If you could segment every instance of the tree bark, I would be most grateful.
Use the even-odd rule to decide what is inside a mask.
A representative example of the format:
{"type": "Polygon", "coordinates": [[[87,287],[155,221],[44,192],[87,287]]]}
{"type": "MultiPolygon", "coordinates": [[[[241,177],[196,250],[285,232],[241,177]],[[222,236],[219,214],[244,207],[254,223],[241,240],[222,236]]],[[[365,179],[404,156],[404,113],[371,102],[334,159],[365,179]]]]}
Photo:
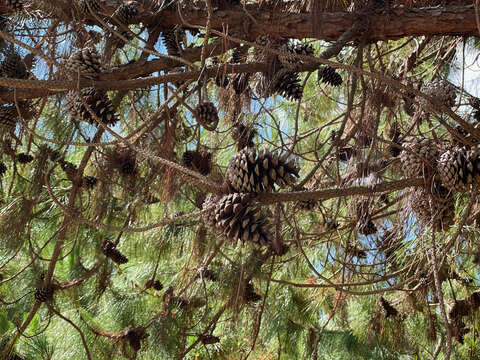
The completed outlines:
{"type": "MultiPolygon", "coordinates": [[[[247,6],[248,15],[243,9],[222,10],[214,12],[211,21],[211,28],[218,31],[225,29],[244,29],[246,24],[250,24],[244,39],[253,40],[259,35],[267,33],[275,37],[294,38],[314,38],[330,41],[336,40],[360,18],[364,19],[370,25],[367,33],[363,34],[363,40],[370,41],[378,40],[395,39],[407,36],[430,35],[476,35],[480,34],[476,26],[474,5],[468,6],[458,6],[411,9],[398,7],[392,8],[389,12],[382,10],[360,13],[343,12],[335,13],[320,13],[316,23],[320,24],[320,28],[314,31],[312,17],[309,13],[296,14],[292,13],[269,13],[257,8],[259,6],[247,6]],[[251,21],[249,15],[256,20],[251,21]]],[[[204,11],[191,11],[182,15],[187,23],[199,26],[205,26],[207,15],[204,11]]],[[[178,16],[173,12],[166,15],[161,15],[150,20],[158,22],[163,26],[170,27],[181,22],[178,16]]]]}

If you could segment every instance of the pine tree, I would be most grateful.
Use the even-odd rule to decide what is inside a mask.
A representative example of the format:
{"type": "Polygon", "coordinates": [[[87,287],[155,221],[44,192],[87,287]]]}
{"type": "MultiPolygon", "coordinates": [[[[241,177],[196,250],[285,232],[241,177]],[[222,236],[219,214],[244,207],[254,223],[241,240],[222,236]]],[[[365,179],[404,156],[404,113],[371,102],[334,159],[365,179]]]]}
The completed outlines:
{"type": "Polygon", "coordinates": [[[478,42],[468,37],[478,33],[474,0],[316,1],[111,1],[95,0],[55,1],[9,0],[1,4],[0,35],[0,147],[0,359],[403,359],[412,358],[475,359],[479,352],[477,315],[480,302],[478,286],[480,204],[475,193],[480,182],[479,128],[480,96],[471,86],[478,42]]]}

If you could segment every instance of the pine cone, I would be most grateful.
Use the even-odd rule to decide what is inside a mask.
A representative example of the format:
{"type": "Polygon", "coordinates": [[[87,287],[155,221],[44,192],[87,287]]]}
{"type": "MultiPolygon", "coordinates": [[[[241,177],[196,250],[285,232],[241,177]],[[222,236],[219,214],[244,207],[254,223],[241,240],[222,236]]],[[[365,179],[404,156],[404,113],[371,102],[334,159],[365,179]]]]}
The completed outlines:
{"type": "Polygon", "coordinates": [[[195,277],[197,279],[201,278],[210,280],[210,281],[214,282],[218,280],[218,276],[217,275],[213,270],[202,267],[197,270],[197,273],[195,277]]]}
{"type": "Polygon", "coordinates": [[[480,110],[480,98],[474,97],[470,97],[468,100],[471,107],[476,110],[480,110]]]}
{"type": "Polygon", "coordinates": [[[402,146],[403,142],[399,140],[402,134],[401,133],[397,122],[394,122],[390,128],[389,131],[388,135],[389,139],[395,144],[388,144],[387,146],[387,150],[393,158],[394,157],[398,157],[402,151],[400,147],[402,146]]]}
{"type": "Polygon", "coordinates": [[[176,31],[174,30],[164,30],[166,31],[162,32],[162,37],[163,43],[166,49],[169,56],[174,56],[179,57],[180,55],[180,50],[179,46],[180,41],[177,42],[177,38],[176,31]]]}
{"type": "Polygon", "coordinates": [[[0,162],[0,177],[4,177],[2,176],[6,173],[7,169],[6,165],[2,162],[0,162]]]}
{"type": "Polygon", "coordinates": [[[207,130],[211,131],[215,130],[218,124],[219,120],[217,110],[215,106],[212,102],[208,101],[201,103],[197,106],[195,110],[199,124],[203,126],[207,130]]]}
{"type": "Polygon", "coordinates": [[[355,208],[357,223],[357,230],[360,234],[365,235],[369,235],[377,233],[377,228],[371,219],[369,210],[370,204],[367,200],[362,200],[357,203],[355,208]]]}
{"type": "Polygon", "coordinates": [[[115,11],[112,16],[116,18],[121,23],[125,25],[127,25],[131,23],[135,20],[138,15],[138,9],[139,3],[136,1],[128,1],[128,2],[121,4],[115,11]]]}
{"type": "Polygon", "coordinates": [[[303,42],[295,43],[291,43],[290,41],[289,46],[290,52],[299,55],[310,56],[314,56],[314,51],[313,47],[309,44],[303,42]]]}
{"type": "Polygon", "coordinates": [[[98,180],[96,177],[90,176],[84,176],[82,185],[89,189],[93,188],[98,182],[98,180]]]}
{"type": "Polygon", "coordinates": [[[117,144],[114,151],[114,157],[113,161],[114,165],[122,174],[127,175],[132,175],[136,174],[137,170],[137,164],[136,159],[135,152],[126,145],[124,144],[117,144]]]}
{"type": "MultiPolygon", "coordinates": [[[[282,45],[279,50],[284,52],[288,54],[292,54],[308,56],[314,56],[314,50],[312,46],[303,42],[297,43],[290,41],[287,43],[282,45]]],[[[302,61],[298,59],[288,56],[280,55],[279,58],[280,62],[286,67],[290,67],[294,64],[301,63],[302,61]]]]}
{"type": "Polygon", "coordinates": [[[81,0],[80,3],[80,7],[83,13],[89,14],[90,13],[89,6],[93,12],[97,12],[100,10],[100,6],[97,0],[81,0]],[[88,1],[88,6],[87,4],[88,1]]]}
{"type": "Polygon", "coordinates": [[[432,140],[424,138],[415,138],[401,144],[403,147],[407,149],[402,151],[400,157],[403,171],[406,177],[423,177],[427,179],[433,175],[439,153],[437,146],[432,140]]]}
{"type": "Polygon", "coordinates": [[[278,94],[287,99],[294,100],[299,100],[303,93],[303,87],[300,83],[300,79],[297,73],[288,71],[281,71],[276,74],[273,83],[273,91],[278,94]]]}
{"type": "Polygon", "coordinates": [[[94,114],[106,125],[114,125],[118,120],[112,103],[103,89],[91,87],[87,87],[80,90],[81,96],[75,91],[68,91],[66,98],[66,107],[71,116],[80,120],[88,122],[95,125],[96,121],[84,105],[81,98],[83,98],[85,103],[88,104],[94,114]]]}
{"type": "Polygon", "coordinates": [[[198,336],[203,345],[212,344],[214,344],[219,342],[221,340],[217,337],[212,335],[207,334],[203,334],[198,336]]]}
{"type": "Polygon", "coordinates": [[[336,72],[336,69],[330,66],[323,66],[318,70],[317,77],[319,82],[322,82],[329,85],[336,86],[334,87],[341,85],[343,82],[341,75],[336,72]]]}
{"type": "Polygon", "coordinates": [[[94,48],[84,48],[73,53],[66,62],[65,67],[72,73],[69,74],[70,78],[75,80],[79,72],[82,77],[90,79],[95,79],[102,70],[101,60],[100,57],[94,48]]]}
{"type": "Polygon", "coordinates": [[[1,77],[21,79],[27,79],[29,75],[27,68],[25,64],[20,55],[13,51],[11,51],[6,54],[5,58],[0,65],[0,75],[1,77]]]}
{"type": "MultiPolygon", "coordinates": [[[[437,101],[443,104],[447,107],[451,108],[455,105],[456,95],[455,88],[448,82],[444,80],[434,80],[426,85],[422,90],[425,94],[433,98],[437,101]]],[[[433,109],[432,105],[424,99],[422,97],[419,101],[419,105],[427,111],[432,111],[433,109]]]]}
{"type": "Polygon", "coordinates": [[[416,108],[414,101],[416,96],[412,93],[408,93],[404,96],[402,96],[403,104],[403,108],[406,114],[410,116],[413,116],[415,112],[415,108],[416,108]]]}
{"type": "Polygon", "coordinates": [[[417,218],[422,222],[424,226],[432,225],[435,232],[447,230],[449,226],[453,224],[455,212],[455,203],[453,195],[449,190],[441,186],[436,186],[432,193],[423,188],[417,188],[412,190],[411,195],[411,204],[417,218]]]}
{"type": "Polygon", "coordinates": [[[70,162],[64,161],[61,165],[62,170],[64,171],[67,176],[68,180],[69,180],[73,182],[75,179],[76,174],[77,172],[77,168],[74,164],[70,162]]]}
{"type": "Polygon", "coordinates": [[[107,257],[112,259],[115,263],[120,264],[124,264],[128,262],[128,258],[126,257],[122,254],[116,249],[116,245],[107,238],[105,238],[103,242],[101,247],[103,254],[107,257]]]}
{"type": "Polygon", "coordinates": [[[21,0],[7,0],[7,6],[12,9],[18,11],[24,10],[23,9],[23,1],[21,0]]]}
{"type": "Polygon", "coordinates": [[[185,151],[182,157],[182,162],[184,166],[190,169],[197,171],[203,175],[207,175],[211,172],[212,166],[212,154],[208,152],[200,151],[185,151]]]}
{"type": "Polygon", "coordinates": [[[134,328],[130,327],[126,330],[125,335],[125,337],[132,349],[136,352],[138,352],[141,348],[141,341],[146,338],[148,337],[148,335],[143,328],[134,328]]]}
{"type": "Polygon", "coordinates": [[[237,192],[256,193],[275,190],[275,186],[284,187],[295,182],[295,177],[299,177],[299,170],[296,166],[294,160],[265,150],[260,151],[244,149],[233,156],[229,163],[226,174],[227,182],[232,189],[237,192]]]}
{"type": "Polygon", "coordinates": [[[247,282],[245,287],[243,296],[244,300],[246,303],[251,302],[257,302],[261,300],[263,298],[258,294],[256,293],[254,288],[250,281],[248,282],[247,282]]]}
{"type": "Polygon", "coordinates": [[[382,296],[380,296],[379,301],[382,313],[382,316],[383,314],[384,318],[387,318],[391,316],[396,316],[398,315],[398,311],[382,296]]]}
{"type": "Polygon", "coordinates": [[[18,117],[18,113],[15,107],[16,106],[3,106],[1,107],[0,108],[0,126],[8,131],[13,131],[15,128],[17,123],[18,117]]]}
{"type": "Polygon", "coordinates": [[[271,244],[271,236],[268,231],[269,227],[267,223],[267,219],[258,213],[258,209],[248,204],[251,198],[249,194],[237,194],[225,195],[219,200],[215,208],[215,227],[226,236],[235,242],[239,239],[243,242],[249,241],[261,246],[271,244]]]}
{"type": "Polygon", "coordinates": [[[158,280],[149,279],[145,284],[145,288],[147,289],[152,288],[155,290],[159,291],[163,289],[163,287],[162,283],[158,280]]]}
{"type": "Polygon", "coordinates": [[[233,138],[237,144],[237,150],[239,151],[247,147],[255,147],[253,140],[257,133],[256,129],[249,125],[245,125],[239,122],[232,130],[231,134],[233,138]]]}
{"type": "Polygon", "coordinates": [[[24,164],[29,163],[32,161],[33,161],[34,157],[31,155],[24,153],[20,153],[18,154],[17,155],[17,159],[20,164],[24,164]]]}
{"type": "Polygon", "coordinates": [[[465,147],[459,148],[458,147],[446,151],[441,155],[437,165],[439,179],[444,186],[450,190],[459,191],[465,190],[470,185],[480,183],[480,147],[468,151],[465,147]]]}
{"type": "Polygon", "coordinates": [[[40,286],[42,287],[37,288],[34,294],[35,299],[40,302],[45,302],[51,300],[53,296],[54,291],[52,286],[47,286],[49,287],[44,286],[40,286]]]}
{"type": "Polygon", "coordinates": [[[209,194],[205,199],[202,205],[202,210],[207,210],[205,209],[210,208],[210,211],[207,212],[202,215],[202,219],[205,225],[211,229],[216,230],[215,208],[218,203],[219,199],[218,196],[217,196],[213,194],[209,194]]]}

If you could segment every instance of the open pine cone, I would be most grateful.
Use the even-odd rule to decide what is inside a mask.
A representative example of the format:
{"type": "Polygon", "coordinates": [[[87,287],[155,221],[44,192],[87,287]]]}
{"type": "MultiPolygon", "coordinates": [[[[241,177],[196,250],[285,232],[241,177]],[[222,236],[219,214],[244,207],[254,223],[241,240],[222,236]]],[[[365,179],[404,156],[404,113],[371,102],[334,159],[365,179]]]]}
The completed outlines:
{"type": "Polygon", "coordinates": [[[428,178],[433,175],[439,153],[437,146],[433,140],[422,138],[419,139],[415,138],[411,139],[401,145],[407,150],[402,150],[400,157],[403,171],[406,177],[421,177],[428,178]]]}
{"type": "Polygon", "coordinates": [[[204,209],[216,202],[215,208],[204,216],[205,223],[216,232],[224,235],[235,243],[238,239],[244,242],[248,241],[261,246],[271,244],[271,236],[267,219],[259,213],[258,209],[250,204],[251,194],[240,194],[236,193],[223,196],[219,201],[217,197],[211,196],[204,202],[204,209]]]}
{"type": "Polygon", "coordinates": [[[477,148],[469,150],[464,147],[460,148],[458,147],[446,151],[441,155],[437,165],[437,168],[439,179],[445,187],[451,190],[458,191],[466,190],[469,185],[480,183],[480,148],[477,148]]]}
{"type": "Polygon", "coordinates": [[[275,186],[284,187],[295,182],[295,177],[299,177],[299,169],[296,167],[294,159],[265,150],[261,150],[257,153],[256,149],[244,149],[232,157],[228,166],[226,176],[228,184],[232,190],[236,192],[257,193],[275,190],[275,186]]]}
{"type": "Polygon", "coordinates": [[[75,80],[79,72],[82,77],[90,79],[95,79],[98,74],[101,73],[102,69],[101,61],[100,57],[94,48],[85,48],[79,50],[72,54],[66,62],[65,67],[71,72],[70,77],[75,80]]]}

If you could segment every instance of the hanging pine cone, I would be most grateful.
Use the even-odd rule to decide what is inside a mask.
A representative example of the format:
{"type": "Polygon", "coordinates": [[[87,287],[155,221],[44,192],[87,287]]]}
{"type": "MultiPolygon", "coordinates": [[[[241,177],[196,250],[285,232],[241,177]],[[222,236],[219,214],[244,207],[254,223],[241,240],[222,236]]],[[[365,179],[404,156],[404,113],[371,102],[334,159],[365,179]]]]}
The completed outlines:
{"type": "Polygon", "coordinates": [[[476,97],[470,97],[468,100],[470,104],[470,105],[473,109],[473,116],[476,121],[480,122],[480,99],[476,97]]]}
{"type": "Polygon", "coordinates": [[[128,258],[126,257],[122,254],[116,249],[116,245],[107,238],[105,238],[102,244],[101,250],[105,256],[112,259],[115,263],[120,264],[124,264],[128,262],[128,258]]]}
{"type": "MultiPolygon", "coordinates": [[[[444,80],[434,80],[421,89],[427,96],[433,97],[436,101],[441,103],[447,107],[451,108],[455,105],[456,95],[455,88],[448,82],[444,80]]],[[[431,111],[435,108],[425,99],[421,98],[419,101],[420,106],[427,111],[431,111]]]]}
{"type": "Polygon", "coordinates": [[[51,300],[53,296],[54,291],[52,286],[39,286],[41,287],[37,288],[34,294],[35,299],[40,302],[45,302],[51,300]]]}
{"type": "Polygon", "coordinates": [[[180,46],[178,41],[177,43],[177,38],[176,31],[174,30],[166,30],[162,32],[162,40],[165,47],[169,56],[174,56],[179,57],[180,55],[180,46]]]}
{"type": "Polygon", "coordinates": [[[200,341],[205,345],[210,344],[214,344],[219,342],[221,340],[217,337],[212,335],[206,334],[202,334],[198,336],[200,341]]]}
{"type": "Polygon", "coordinates": [[[317,203],[317,201],[315,200],[301,200],[303,201],[299,201],[297,204],[298,209],[302,211],[311,211],[316,207],[317,203]]]}
{"type": "Polygon", "coordinates": [[[258,209],[249,204],[251,197],[249,194],[240,194],[236,193],[223,196],[216,205],[215,210],[215,228],[236,243],[239,238],[243,243],[248,241],[261,246],[271,244],[271,234],[268,232],[269,226],[265,217],[258,213],[258,209]]]}
{"type": "Polygon", "coordinates": [[[0,65],[0,76],[2,77],[20,79],[27,79],[29,75],[27,68],[25,63],[20,56],[20,55],[13,51],[11,51],[6,54],[5,58],[0,65]]]}
{"type": "Polygon", "coordinates": [[[0,177],[4,177],[2,176],[6,173],[7,169],[6,165],[2,162],[0,162],[0,177]]]}
{"type": "Polygon", "coordinates": [[[404,96],[402,96],[403,104],[403,108],[406,114],[410,116],[413,116],[415,112],[415,104],[414,102],[416,95],[412,93],[408,93],[404,96]]]}
{"type": "Polygon", "coordinates": [[[295,177],[299,178],[299,170],[296,166],[293,158],[287,158],[286,155],[281,156],[277,153],[272,153],[266,150],[261,150],[257,153],[256,149],[244,149],[233,156],[229,163],[226,176],[228,184],[233,191],[249,193],[258,193],[268,191],[274,191],[276,185],[282,188],[295,182],[295,177]]]}
{"type": "Polygon", "coordinates": [[[134,328],[130,326],[126,329],[124,336],[133,350],[137,353],[141,348],[141,341],[146,338],[148,337],[148,335],[143,328],[134,328]]]}
{"type": "Polygon", "coordinates": [[[244,292],[243,294],[243,298],[246,303],[251,302],[257,302],[261,300],[263,298],[258,294],[256,293],[254,288],[250,281],[248,281],[245,286],[244,292]]]}
{"type": "Polygon", "coordinates": [[[398,123],[394,122],[391,127],[388,135],[389,139],[394,143],[392,144],[388,144],[387,146],[387,150],[393,158],[394,157],[398,157],[402,151],[400,147],[401,147],[403,142],[401,140],[400,142],[401,133],[398,127],[398,123]]]}
{"type": "Polygon", "coordinates": [[[369,210],[370,204],[368,200],[361,200],[356,204],[355,208],[357,223],[356,221],[357,230],[360,234],[365,235],[369,235],[377,233],[377,228],[371,219],[369,210]]]}
{"type": "Polygon", "coordinates": [[[393,316],[394,317],[398,315],[398,311],[382,296],[380,296],[379,301],[380,306],[382,314],[384,318],[389,318],[387,317],[393,316]]]}
{"type": "Polygon", "coordinates": [[[337,86],[341,85],[343,82],[341,75],[336,72],[336,69],[330,66],[324,66],[319,69],[317,73],[317,77],[319,82],[322,82],[328,85],[337,86]]]}
{"type": "Polygon", "coordinates": [[[118,169],[122,175],[132,175],[136,174],[137,170],[137,166],[135,152],[125,144],[120,143],[116,145],[113,156],[113,163],[114,167],[118,169]]]}
{"type": "Polygon", "coordinates": [[[62,169],[65,173],[68,179],[69,180],[73,182],[75,179],[76,174],[77,172],[77,168],[74,164],[70,162],[65,161],[61,163],[61,167],[62,169]]]}
{"type": "Polygon", "coordinates": [[[283,70],[276,74],[273,83],[273,92],[277,93],[283,97],[290,100],[299,100],[303,93],[303,87],[300,83],[300,79],[297,73],[283,70]]]}
{"type": "Polygon", "coordinates": [[[206,129],[210,131],[215,130],[218,124],[219,120],[217,110],[215,106],[212,102],[206,101],[207,102],[200,103],[195,109],[197,119],[200,125],[201,125],[206,129]]]}
{"type": "Polygon", "coordinates": [[[127,25],[131,23],[135,20],[138,15],[138,9],[139,3],[136,1],[128,1],[128,2],[121,4],[115,11],[112,16],[113,17],[117,19],[122,24],[127,25]]]}
{"type": "Polygon", "coordinates": [[[89,189],[93,188],[98,182],[98,180],[96,177],[90,176],[84,176],[82,185],[89,189]]]}
{"type": "Polygon", "coordinates": [[[100,57],[94,48],[84,48],[73,53],[66,62],[65,67],[72,73],[68,75],[73,79],[76,79],[79,72],[82,77],[90,79],[95,79],[102,70],[101,59],[100,57]]]}
{"type": "MultiPolygon", "coordinates": [[[[271,35],[265,34],[261,35],[259,35],[255,40],[255,44],[256,44],[263,47],[271,47],[273,41],[270,36],[271,35]]],[[[257,58],[257,61],[261,62],[265,61],[268,56],[269,56],[267,52],[263,49],[255,47],[254,50],[253,55],[256,60],[257,58]]]]}
{"type": "Polygon", "coordinates": [[[217,275],[213,270],[202,267],[203,268],[199,268],[195,277],[197,279],[201,278],[210,280],[210,281],[214,282],[218,280],[218,276],[217,275]]]}
{"type": "Polygon", "coordinates": [[[89,14],[90,13],[89,6],[94,13],[98,12],[100,10],[100,6],[97,0],[81,0],[79,5],[83,13],[89,14]]]}
{"type": "Polygon", "coordinates": [[[247,147],[255,147],[253,140],[257,133],[256,129],[249,125],[245,125],[241,123],[237,123],[236,127],[232,129],[231,135],[237,145],[237,150],[239,151],[247,147]]]}
{"type": "Polygon", "coordinates": [[[212,166],[212,155],[210,152],[200,151],[185,151],[182,157],[182,162],[184,166],[190,169],[197,171],[203,175],[207,175],[211,172],[212,166]]]}
{"type": "Polygon", "coordinates": [[[434,231],[446,231],[452,223],[453,225],[455,212],[455,202],[452,193],[447,189],[441,186],[437,186],[433,194],[423,188],[416,188],[411,191],[411,205],[413,210],[416,214],[417,219],[419,219],[424,226],[434,225],[433,226],[434,231]]]}
{"type": "Polygon", "coordinates": [[[153,289],[159,291],[163,289],[163,285],[159,280],[155,280],[152,285],[153,289]]]}
{"type": "Polygon", "coordinates": [[[202,205],[202,210],[210,209],[210,210],[204,213],[202,217],[202,219],[205,225],[211,229],[216,230],[216,225],[217,225],[215,217],[215,208],[217,205],[219,201],[219,197],[213,194],[209,194],[205,199],[202,205]]]}
{"type": "Polygon", "coordinates": [[[20,153],[18,154],[17,155],[17,159],[20,164],[24,164],[29,163],[32,161],[33,161],[34,157],[31,155],[24,153],[20,153]]]}
{"type": "Polygon", "coordinates": [[[16,106],[4,106],[0,107],[0,126],[8,131],[14,131],[17,123],[18,117],[18,113],[15,107],[16,106]]]}
{"type": "Polygon", "coordinates": [[[149,279],[145,284],[145,289],[153,288],[155,290],[159,291],[163,289],[163,285],[162,284],[159,280],[149,279]]]}
{"type": "Polygon", "coordinates": [[[439,155],[437,145],[432,140],[423,138],[410,139],[401,145],[408,150],[402,150],[400,157],[403,171],[406,177],[423,177],[427,179],[431,177],[435,169],[437,159],[439,155]]]}
{"type": "Polygon", "coordinates": [[[96,121],[82,102],[82,97],[86,104],[88,104],[94,114],[106,125],[114,125],[118,120],[113,105],[108,97],[106,92],[103,89],[91,87],[81,89],[80,95],[75,91],[68,91],[66,98],[66,107],[71,116],[80,120],[88,122],[95,125],[96,121]]]}
{"type": "Polygon", "coordinates": [[[23,1],[21,0],[7,0],[7,6],[12,9],[16,11],[20,11],[23,10],[23,1]]]}
{"type": "MultiPolygon", "coordinates": [[[[306,43],[300,42],[302,43],[297,43],[290,41],[282,45],[278,50],[279,50],[287,54],[292,54],[308,56],[314,56],[314,50],[312,46],[306,43]]],[[[278,57],[281,63],[286,67],[290,67],[294,64],[301,63],[302,61],[296,58],[286,55],[279,55],[278,57]]]]}
{"type": "Polygon", "coordinates": [[[459,148],[458,147],[446,151],[441,155],[437,165],[439,179],[444,186],[450,190],[459,191],[465,190],[470,185],[480,183],[480,147],[468,151],[465,147],[459,148]]]}
{"type": "Polygon", "coordinates": [[[289,45],[289,51],[298,55],[309,56],[314,56],[314,51],[313,47],[309,44],[303,42],[295,43],[290,42],[289,45]]]}

